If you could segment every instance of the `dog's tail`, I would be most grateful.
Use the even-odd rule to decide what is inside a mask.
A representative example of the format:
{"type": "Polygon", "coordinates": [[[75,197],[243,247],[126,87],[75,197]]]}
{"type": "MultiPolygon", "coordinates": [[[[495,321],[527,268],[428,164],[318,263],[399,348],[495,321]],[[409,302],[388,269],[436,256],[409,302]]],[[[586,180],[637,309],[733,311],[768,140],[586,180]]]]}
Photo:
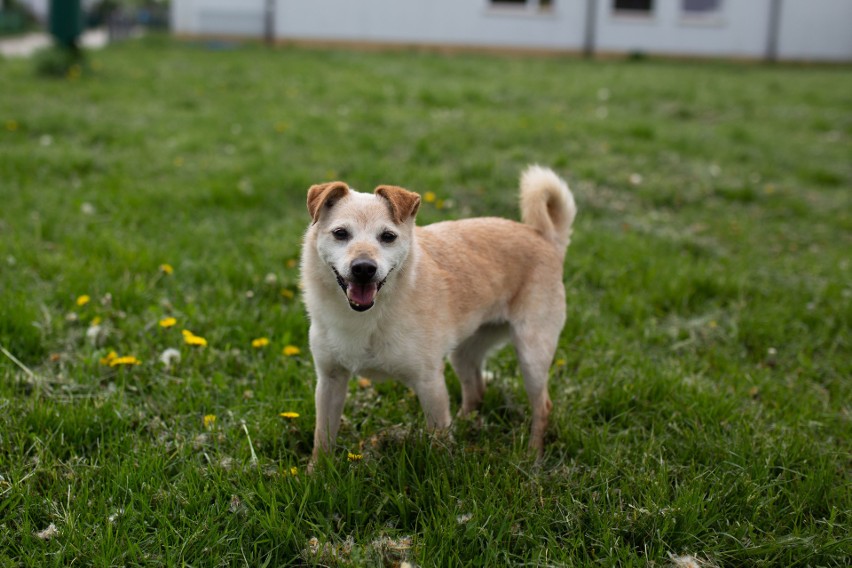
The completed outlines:
{"type": "Polygon", "coordinates": [[[572,194],[566,182],[551,170],[537,165],[531,165],[522,173],[520,183],[520,204],[522,221],[538,230],[542,235],[564,251],[570,242],[573,222],[576,215],[576,205],[572,194]]]}

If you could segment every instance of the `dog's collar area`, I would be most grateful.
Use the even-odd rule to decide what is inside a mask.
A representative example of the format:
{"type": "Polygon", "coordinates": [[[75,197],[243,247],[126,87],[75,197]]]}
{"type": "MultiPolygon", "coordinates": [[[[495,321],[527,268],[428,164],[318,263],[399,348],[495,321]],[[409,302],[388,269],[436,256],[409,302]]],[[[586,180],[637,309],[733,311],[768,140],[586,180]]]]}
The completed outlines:
{"type": "MultiPolygon", "coordinates": [[[[338,284],[343,291],[352,309],[358,311],[365,311],[371,308],[375,302],[372,302],[368,305],[358,304],[350,300],[348,291],[349,285],[345,279],[339,273],[334,266],[330,266],[337,280],[338,284]]],[[[378,293],[386,282],[388,277],[395,267],[392,267],[388,272],[384,279],[377,283],[376,288],[376,294],[378,293]]]]}

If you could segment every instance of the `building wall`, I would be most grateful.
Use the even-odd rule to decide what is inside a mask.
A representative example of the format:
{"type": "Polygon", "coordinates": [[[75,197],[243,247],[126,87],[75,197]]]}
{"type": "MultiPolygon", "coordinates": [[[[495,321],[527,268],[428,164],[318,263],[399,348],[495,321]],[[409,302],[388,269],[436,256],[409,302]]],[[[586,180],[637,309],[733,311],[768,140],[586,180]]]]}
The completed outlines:
{"type": "Polygon", "coordinates": [[[205,35],[203,34],[254,37],[260,37],[264,34],[265,0],[171,0],[171,25],[173,30],[179,33],[205,35]]]}
{"type": "Polygon", "coordinates": [[[852,0],[785,0],[782,5],[778,52],[780,59],[812,60],[852,60],[852,0]]]}
{"type": "MultiPolygon", "coordinates": [[[[275,0],[275,33],[277,39],[493,47],[581,51],[585,44],[588,0],[553,0],[551,9],[494,8],[488,0],[275,0]]],[[[654,8],[649,16],[626,15],[613,10],[614,0],[592,0],[596,7],[594,45],[596,51],[605,52],[762,58],[767,55],[771,0],[722,0],[720,12],[707,18],[690,18],[683,13],[683,0],[654,0],[654,8]]],[[[781,0],[781,22],[778,32],[777,53],[780,59],[852,60],[852,0],[781,0]]],[[[172,0],[172,27],[178,33],[261,37],[264,32],[264,13],[266,0],[172,0]]]]}
{"type": "Polygon", "coordinates": [[[276,29],[280,37],[298,39],[333,39],[410,44],[414,43],[542,48],[572,50],[582,43],[585,0],[558,1],[552,10],[532,10],[521,8],[491,8],[488,0],[315,0],[308,2],[301,0],[279,0],[276,29]]]}
{"type": "Polygon", "coordinates": [[[701,17],[687,17],[682,9],[682,0],[655,0],[652,14],[648,16],[627,15],[613,11],[611,0],[597,0],[597,50],[607,52],[641,52],[680,55],[728,56],[761,58],[766,54],[770,0],[723,0],[718,14],[701,17]]]}

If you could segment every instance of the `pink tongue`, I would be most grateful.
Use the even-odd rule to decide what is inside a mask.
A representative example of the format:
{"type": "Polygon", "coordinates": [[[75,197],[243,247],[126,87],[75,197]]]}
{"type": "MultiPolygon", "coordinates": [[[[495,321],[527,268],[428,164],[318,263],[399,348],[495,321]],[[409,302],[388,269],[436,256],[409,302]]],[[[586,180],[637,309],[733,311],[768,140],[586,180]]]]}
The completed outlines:
{"type": "Polygon", "coordinates": [[[363,284],[353,283],[349,283],[347,289],[347,295],[349,300],[357,304],[366,306],[373,303],[377,290],[377,285],[374,283],[363,284]]]}

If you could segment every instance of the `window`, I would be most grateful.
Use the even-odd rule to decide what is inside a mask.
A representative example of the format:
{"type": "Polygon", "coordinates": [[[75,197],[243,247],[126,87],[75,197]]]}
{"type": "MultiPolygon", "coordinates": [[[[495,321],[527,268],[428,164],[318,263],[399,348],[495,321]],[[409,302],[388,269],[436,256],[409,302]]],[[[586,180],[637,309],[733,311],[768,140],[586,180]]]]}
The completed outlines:
{"type": "Polygon", "coordinates": [[[653,0],[614,0],[613,5],[615,12],[630,12],[642,14],[649,14],[653,9],[653,0]]]}
{"type": "Polygon", "coordinates": [[[716,15],[719,11],[721,7],[721,0],[682,0],[682,9],[685,16],[695,16],[716,15]]]}
{"type": "Polygon", "coordinates": [[[713,26],[723,25],[724,21],[722,15],[722,0],[681,0],[681,21],[684,25],[713,26]]]}
{"type": "Polygon", "coordinates": [[[553,0],[489,0],[489,6],[494,7],[503,8],[501,7],[516,8],[535,9],[548,10],[552,9],[553,4],[553,0]]]}

